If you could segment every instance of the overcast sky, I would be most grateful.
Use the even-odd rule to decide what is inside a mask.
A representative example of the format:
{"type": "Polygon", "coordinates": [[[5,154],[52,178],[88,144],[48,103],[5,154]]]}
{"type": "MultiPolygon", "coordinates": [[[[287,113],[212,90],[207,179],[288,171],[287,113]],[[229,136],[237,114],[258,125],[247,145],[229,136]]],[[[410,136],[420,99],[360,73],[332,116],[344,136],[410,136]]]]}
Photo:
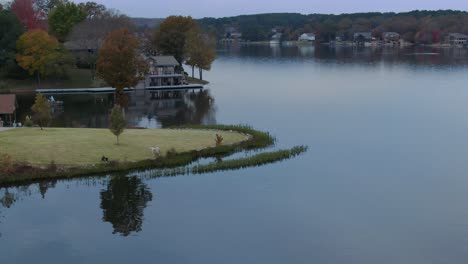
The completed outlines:
{"type": "MultiPolygon", "coordinates": [[[[190,15],[196,18],[209,17],[221,17],[248,14],[279,12],[291,12],[307,14],[314,13],[331,13],[336,14],[357,12],[380,11],[409,11],[419,9],[435,10],[440,9],[451,9],[468,11],[468,0],[392,0],[388,1],[382,0],[275,0],[170,0],[93,0],[96,2],[102,3],[108,7],[118,9],[123,13],[135,17],[140,17],[157,18],[166,17],[170,15],[190,15]]],[[[80,0],[74,0],[77,2],[87,2],[80,0]]]]}

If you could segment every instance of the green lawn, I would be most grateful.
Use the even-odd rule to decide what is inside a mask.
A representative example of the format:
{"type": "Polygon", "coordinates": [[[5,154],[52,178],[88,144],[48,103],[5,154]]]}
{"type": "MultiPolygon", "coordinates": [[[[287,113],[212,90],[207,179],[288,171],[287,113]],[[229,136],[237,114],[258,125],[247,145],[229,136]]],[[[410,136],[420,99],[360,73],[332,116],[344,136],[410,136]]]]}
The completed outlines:
{"type": "Polygon", "coordinates": [[[67,165],[83,165],[99,163],[103,154],[111,160],[128,161],[136,161],[153,158],[150,147],[159,146],[162,154],[173,147],[177,152],[184,152],[209,147],[214,147],[216,134],[222,135],[224,139],[223,144],[236,143],[248,139],[246,135],[235,132],[188,129],[175,130],[171,129],[129,129],[124,131],[120,138],[120,145],[116,145],[116,137],[107,129],[46,128],[42,131],[38,128],[19,128],[0,133],[0,155],[7,154],[17,161],[27,161],[33,164],[43,165],[48,164],[53,160],[56,164],[67,165]]]}
{"type": "Polygon", "coordinates": [[[201,80],[197,78],[193,78],[188,76],[186,78],[189,83],[192,84],[198,84],[205,85],[209,84],[209,82],[205,80],[201,80]]]}

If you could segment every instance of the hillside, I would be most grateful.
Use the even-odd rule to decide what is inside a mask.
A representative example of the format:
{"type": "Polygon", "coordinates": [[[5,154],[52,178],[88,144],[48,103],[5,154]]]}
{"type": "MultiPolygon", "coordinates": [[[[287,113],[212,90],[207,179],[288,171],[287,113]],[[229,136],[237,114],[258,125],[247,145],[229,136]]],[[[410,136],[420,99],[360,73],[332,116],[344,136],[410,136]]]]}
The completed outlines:
{"type": "Polygon", "coordinates": [[[342,14],[338,15],[316,14],[305,15],[296,13],[283,13],[248,15],[219,18],[205,18],[198,20],[204,29],[216,34],[220,39],[230,33],[235,32],[242,33],[242,38],[246,40],[255,41],[268,40],[273,33],[273,31],[283,33],[284,40],[296,40],[300,34],[307,32],[316,33],[319,41],[329,41],[339,36],[343,39],[350,39],[354,32],[370,31],[375,36],[380,36],[382,32],[391,31],[398,32],[405,40],[419,44],[428,44],[441,41],[448,33],[455,32],[468,34],[468,13],[464,11],[445,10],[431,11],[417,10],[403,13],[381,13],[377,12],[367,13],[342,14]]]}

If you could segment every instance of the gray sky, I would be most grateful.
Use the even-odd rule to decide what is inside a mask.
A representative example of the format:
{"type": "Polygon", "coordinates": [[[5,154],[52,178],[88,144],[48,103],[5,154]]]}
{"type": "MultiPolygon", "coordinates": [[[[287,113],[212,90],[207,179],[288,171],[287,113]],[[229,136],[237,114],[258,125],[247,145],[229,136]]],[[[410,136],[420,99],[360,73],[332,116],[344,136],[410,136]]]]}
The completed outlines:
{"type": "MultiPolygon", "coordinates": [[[[278,12],[293,12],[306,14],[315,13],[331,13],[335,14],[344,13],[376,11],[409,11],[419,9],[435,10],[440,9],[468,10],[468,0],[392,0],[388,1],[380,0],[273,0],[232,0],[228,1],[218,0],[111,0],[93,0],[96,2],[101,3],[110,8],[114,8],[129,16],[155,18],[166,17],[170,15],[190,15],[196,18],[207,17],[220,17],[247,14],[278,12]]],[[[75,2],[87,2],[82,0],[75,0],[75,2]]]]}

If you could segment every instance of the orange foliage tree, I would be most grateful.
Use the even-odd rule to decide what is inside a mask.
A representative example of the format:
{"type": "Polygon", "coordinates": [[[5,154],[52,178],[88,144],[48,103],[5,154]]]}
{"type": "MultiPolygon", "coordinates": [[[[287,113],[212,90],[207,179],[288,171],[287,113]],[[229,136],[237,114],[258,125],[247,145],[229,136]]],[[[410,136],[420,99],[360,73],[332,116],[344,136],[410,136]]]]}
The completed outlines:
{"type": "Polygon", "coordinates": [[[45,76],[59,73],[64,74],[67,67],[73,64],[73,59],[63,48],[55,38],[50,36],[47,32],[40,30],[33,30],[25,33],[21,36],[17,42],[16,47],[17,50],[16,59],[19,65],[26,70],[32,75],[36,74],[40,84],[40,75],[45,76]]]}
{"type": "Polygon", "coordinates": [[[110,85],[116,89],[116,95],[119,100],[119,104],[123,106],[122,100],[124,87],[125,88],[135,87],[141,80],[144,80],[145,76],[149,69],[149,65],[138,52],[139,43],[137,39],[130,33],[128,29],[124,28],[109,33],[99,51],[96,68],[98,76],[106,81],[110,85]]]}

